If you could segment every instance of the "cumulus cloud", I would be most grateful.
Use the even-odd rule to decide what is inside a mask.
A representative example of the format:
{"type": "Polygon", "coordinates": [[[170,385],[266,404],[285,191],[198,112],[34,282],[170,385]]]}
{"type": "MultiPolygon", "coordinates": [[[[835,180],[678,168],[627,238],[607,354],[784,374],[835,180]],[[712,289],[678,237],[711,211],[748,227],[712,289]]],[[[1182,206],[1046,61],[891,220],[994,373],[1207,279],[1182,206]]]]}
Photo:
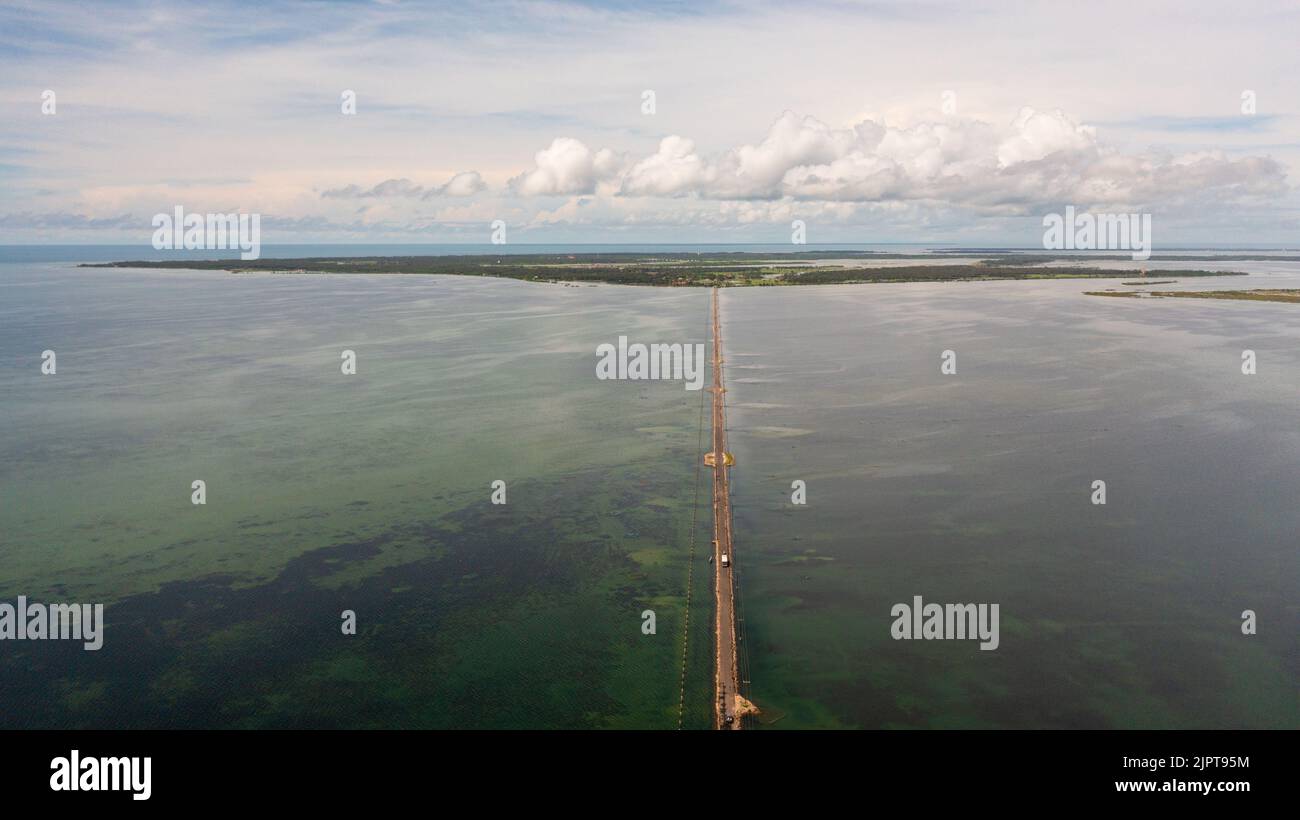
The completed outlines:
{"type": "Polygon", "coordinates": [[[661,140],[658,152],[634,164],[621,182],[620,193],[636,196],[670,196],[699,190],[711,183],[716,173],[695,151],[694,143],[688,139],[677,136],[671,136],[661,140]]]}
{"type": "Polygon", "coordinates": [[[444,184],[438,192],[438,195],[457,197],[470,196],[486,189],[486,184],[482,179],[478,172],[474,171],[456,173],[448,182],[444,184]]]}
{"type": "Polygon", "coordinates": [[[486,184],[476,170],[456,173],[452,178],[442,185],[434,186],[420,186],[405,178],[385,180],[369,188],[364,188],[354,184],[324,191],[321,195],[321,199],[349,199],[398,197],[426,199],[445,196],[450,197],[461,197],[470,196],[486,189],[486,184]]]}
{"type": "Polygon", "coordinates": [[[856,129],[834,130],[812,117],[798,118],[788,110],[780,116],[759,144],[742,146],[726,153],[718,164],[718,171],[712,194],[716,198],[772,198],[783,194],[783,179],[790,169],[828,163],[847,154],[858,146],[871,143],[878,131],[869,124],[860,134],[856,129]]]}
{"type": "Polygon", "coordinates": [[[721,201],[780,200],[857,203],[922,202],[995,213],[1017,213],[1052,203],[1071,202],[1087,207],[1147,206],[1202,197],[1235,200],[1275,196],[1287,192],[1284,167],[1268,157],[1231,158],[1220,152],[1177,157],[1121,153],[1099,142],[1097,131],[1058,110],[1044,112],[1025,107],[1007,125],[999,126],[979,120],[940,115],[902,127],[869,118],[845,128],[833,128],[815,119],[784,112],[759,142],[736,147],[711,157],[700,154],[692,140],[676,134],[662,139],[655,153],[623,165],[609,149],[594,150],[577,139],[561,138],[536,155],[536,167],[510,181],[512,190],[521,195],[592,194],[601,182],[620,197],[686,197],[721,201]]]}
{"type": "Polygon", "coordinates": [[[1097,146],[1095,129],[1074,122],[1060,110],[1048,113],[1038,112],[1026,106],[1022,109],[1011,125],[1011,133],[998,145],[997,158],[999,167],[1006,168],[1020,163],[1040,160],[1060,152],[1074,154],[1094,151],[1097,146]]]}
{"type": "Polygon", "coordinates": [[[606,149],[594,151],[577,139],[561,137],[553,140],[550,146],[536,153],[534,168],[510,180],[510,189],[524,195],[565,195],[594,193],[599,182],[612,178],[620,171],[621,160],[613,151],[606,149]]]}

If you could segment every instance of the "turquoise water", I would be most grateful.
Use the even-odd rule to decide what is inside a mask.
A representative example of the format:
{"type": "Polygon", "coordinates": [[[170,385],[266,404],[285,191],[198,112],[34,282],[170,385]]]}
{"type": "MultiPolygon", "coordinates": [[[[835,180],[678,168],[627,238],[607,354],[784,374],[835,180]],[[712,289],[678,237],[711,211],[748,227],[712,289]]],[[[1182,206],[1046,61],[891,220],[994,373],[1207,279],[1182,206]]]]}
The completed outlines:
{"type": "MultiPolygon", "coordinates": [[[[50,264],[1,266],[0,273],[0,533],[0,600],[106,602],[105,649],[91,654],[52,643],[0,643],[0,692],[7,726],[677,726],[692,495],[700,396],[672,383],[601,382],[595,378],[596,347],[621,335],[703,342],[708,293],[602,287],[566,288],[457,277],[274,276],[80,269],[50,264]],[[358,635],[341,635],[342,611],[357,613],[358,635]],[[643,636],[641,612],[656,610],[659,631],[643,636]],[[57,374],[41,375],[40,354],[57,353],[57,374]],[[206,481],[207,505],[190,504],[195,479],[206,481]],[[357,353],[357,375],[340,372],[344,349],[357,353]],[[506,505],[491,504],[492,483],[506,484],[506,505]]],[[[691,643],[689,725],[708,724],[706,632],[691,643]]]]}

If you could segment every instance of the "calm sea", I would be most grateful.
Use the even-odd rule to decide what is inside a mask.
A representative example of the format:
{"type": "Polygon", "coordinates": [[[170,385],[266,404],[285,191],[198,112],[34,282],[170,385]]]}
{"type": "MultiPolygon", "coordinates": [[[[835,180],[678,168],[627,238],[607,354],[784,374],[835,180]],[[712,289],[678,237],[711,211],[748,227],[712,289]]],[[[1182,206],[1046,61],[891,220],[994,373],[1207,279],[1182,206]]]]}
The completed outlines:
{"type": "MultiPolygon", "coordinates": [[[[653,341],[707,342],[708,291],[535,284],[497,279],[76,269],[66,262],[148,258],[139,248],[13,250],[0,269],[0,600],[106,602],[108,626],[102,651],[54,641],[0,643],[0,726],[292,726],[677,727],[685,650],[687,727],[708,726],[712,686],[707,503],[696,504],[701,396],[673,383],[597,381],[594,348],[621,335],[653,341]],[[56,351],[57,374],[41,375],[42,351],[56,351]],[[206,481],[207,504],[191,504],[192,481],[206,481]],[[356,352],[357,374],[341,374],[342,351],[356,352]],[[356,614],[357,635],[341,633],[343,612],[356,614]],[[494,481],[505,481],[506,504],[491,503],[494,481]]],[[[1300,327],[1293,304],[1103,299],[1082,291],[1123,286],[1115,279],[725,290],[722,298],[746,674],[766,727],[1003,727],[1298,726],[1300,550],[1300,327]],[[927,602],[999,604],[1000,648],[985,653],[970,641],[892,641],[890,608],[918,594],[927,602]],[[1241,374],[1242,350],[1256,351],[1258,373],[1241,374]],[[940,374],[942,351],[956,353],[957,374],[940,374]],[[793,481],[807,483],[807,505],[791,504],[793,481]],[[1107,504],[1091,504],[1093,481],[1106,481],[1107,504]],[[1256,613],[1257,635],[1242,635],[1241,614],[1256,613]]],[[[1165,288],[1300,287],[1300,264],[1235,263],[1258,276],[1188,280],[1165,288]]],[[[284,256],[344,255],[339,245],[265,249],[284,256]]],[[[348,253],[433,253],[429,246],[352,246],[348,253]]]]}

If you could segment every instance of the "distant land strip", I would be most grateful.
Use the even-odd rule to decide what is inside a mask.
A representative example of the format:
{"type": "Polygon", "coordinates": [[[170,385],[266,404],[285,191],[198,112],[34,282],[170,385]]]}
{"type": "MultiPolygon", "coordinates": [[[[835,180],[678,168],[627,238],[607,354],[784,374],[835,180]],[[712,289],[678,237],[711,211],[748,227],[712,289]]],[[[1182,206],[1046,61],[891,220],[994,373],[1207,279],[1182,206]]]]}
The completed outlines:
{"type": "Polygon", "coordinates": [[[1181,298],[1214,299],[1242,301],[1263,301],[1293,303],[1300,303],[1300,289],[1247,289],[1245,290],[1213,291],[1111,291],[1085,292],[1085,295],[1136,298],[1161,298],[1168,297],[1181,298]]]}
{"type": "MultiPolygon", "coordinates": [[[[854,251],[811,251],[787,253],[727,252],[694,253],[492,254],[445,256],[388,256],[196,260],[136,261],[84,264],[80,267],[150,268],[228,271],[234,273],[432,274],[497,277],[539,282],[716,287],[1034,279],[1101,278],[1131,277],[1134,271],[1080,266],[1045,267],[1048,262],[1077,262],[1079,257],[1014,254],[982,254],[974,263],[957,263],[929,254],[924,255],[854,251]],[[915,261],[913,265],[870,266],[871,261],[915,261]]],[[[1247,274],[1237,271],[1159,270],[1161,277],[1230,276],[1247,274]]],[[[1220,257],[1203,257],[1187,261],[1223,261],[1220,257]]]]}

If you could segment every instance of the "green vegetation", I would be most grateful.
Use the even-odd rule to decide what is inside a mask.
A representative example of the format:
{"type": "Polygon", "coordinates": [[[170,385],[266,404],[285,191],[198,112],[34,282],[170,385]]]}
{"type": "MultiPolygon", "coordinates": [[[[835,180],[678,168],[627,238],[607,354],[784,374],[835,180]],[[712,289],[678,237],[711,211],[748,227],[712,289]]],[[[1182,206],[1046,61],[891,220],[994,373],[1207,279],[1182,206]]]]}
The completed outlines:
{"type": "MultiPolygon", "coordinates": [[[[597,283],[655,286],[765,286],[895,282],[1013,279],[1112,278],[1124,275],[1123,271],[1086,267],[1047,267],[1043,264],[1072,257],[1002,253],[982,256],[975,264],[954,263],[932,254],[906,254],[863,251],[811,251],[778,253],[743,252],[638,254],[632,253],[479,255],[447,256],[393,256],[201,261],[187,260],[113,262],[85,267],[104,267],[227,270],[236,273],[434,274],[496,277],[545,282],[597,283]],[[878,267],[870,263],[914,259],[915,265],[878,267]]],[[[1246,275],[1211,271],[1181,270],[1166,273],[1179,276],[1246,275]]]]}

